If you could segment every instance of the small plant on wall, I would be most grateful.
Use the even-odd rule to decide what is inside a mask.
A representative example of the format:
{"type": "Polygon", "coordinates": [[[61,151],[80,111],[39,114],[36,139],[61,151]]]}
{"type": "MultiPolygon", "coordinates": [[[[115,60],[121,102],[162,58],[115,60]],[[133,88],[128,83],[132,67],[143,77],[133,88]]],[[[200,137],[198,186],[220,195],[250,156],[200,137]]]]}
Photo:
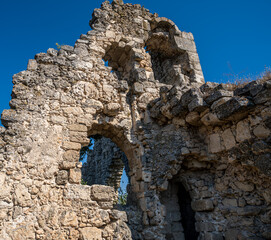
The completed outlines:
{"type": "Polygon", "coordinates": [[[127,192],[122,192],[124,191],[120,188],[119,187],[118,194],[118,204],[122,205],[126,205],[127,203],[127,196],[128,196],[127,192]]]}

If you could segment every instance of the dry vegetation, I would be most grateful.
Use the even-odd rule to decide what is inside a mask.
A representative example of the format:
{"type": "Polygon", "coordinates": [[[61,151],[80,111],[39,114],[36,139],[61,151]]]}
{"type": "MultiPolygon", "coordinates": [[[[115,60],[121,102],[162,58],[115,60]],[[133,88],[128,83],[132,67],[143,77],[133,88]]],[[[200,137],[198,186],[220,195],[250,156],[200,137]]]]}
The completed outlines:
{"type": "Polygon", "coordinates": [[[247,84],[251,82],[256,81],[259,83],[263,83],[269,80],[271,80],[271,67],[265,67],[265,70],[261,73],[259,75],[253,76],[247,75],[249,76],[241,77],[237,75],[233,75],[231,79],[227,83],[232,85],[234,89],[245,86],[247,84]]]}

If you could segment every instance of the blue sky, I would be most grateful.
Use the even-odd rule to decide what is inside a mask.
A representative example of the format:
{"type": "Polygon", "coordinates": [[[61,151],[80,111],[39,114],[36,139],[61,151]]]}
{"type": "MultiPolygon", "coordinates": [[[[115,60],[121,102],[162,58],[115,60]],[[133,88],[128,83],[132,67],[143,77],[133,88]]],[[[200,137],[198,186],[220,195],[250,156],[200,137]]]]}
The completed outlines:
{"type": "MultiPolygon", "coordinates": [[[[265,66],[271,66],[271,20],[270,16],[271,0],[229,0],[225,1],[203,0],[169,0],[165,1],[159,0],[133,0],[125,2],[138,3],[162,16],[170,18],[179,26],[180,30],[194,33],[195,40],[206,81],[227,81],[229,74],[249,75],[248,74],[256,75],[263,71],[265,66]]],[[[80,35],[90,30],[88,23],[94,8],[100,7],[102,0],[60,0],[56,1],[50,0],[44,1],[36,0],[14,1],[2,1],[0,11],[0,23],[1,35],[0,42],[1,48],[0,71],[1,77],[0,100],[0,111],[9,108],[8,104],[12,88],[12,75],[27,68],[28,59],[34,58],[35,53],[44,52],[51,47],[55,47],[55,43],[72,45],[80,35]]]]}

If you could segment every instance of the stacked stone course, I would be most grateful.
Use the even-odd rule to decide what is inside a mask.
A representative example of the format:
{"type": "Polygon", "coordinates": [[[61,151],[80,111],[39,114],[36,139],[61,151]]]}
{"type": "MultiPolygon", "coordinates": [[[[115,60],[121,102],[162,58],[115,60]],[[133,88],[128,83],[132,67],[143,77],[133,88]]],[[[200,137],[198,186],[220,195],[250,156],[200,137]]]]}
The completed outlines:
{"type": "MultiPolygon", "coordinates": [[[[0,240],[43,239],[161,239],[185,239],[185,231],[182,221],[183,217],[178,204],[182,195],[176,186],[182,185],[191,198],[191,206],[195,216],[195,230],[198,234],[198,239],[211,240],[218,239],[271,239],[271,155],[270,145],[271,109],[271,79],[266,79],[265,83],[255,81],[234,90],[232,85],[211,83],[205,83],[192,33],[181,32],[173,22],[150,12],[139,5],[125,4],[120,0],[113,0],[112,5],[106,0],[99,9],[95,9],[90,24],[93,30],[80,36],[73,47],[64,45],[60,50],[48,49],[47,53],[39,53],[29,62],[26,70],[14,75],[10,109],[3,111],[1,118],[4,127],[0,128],[0,240]],[[117,197],[113,188],[99,185],[80,185],[82,164],[78,162],[80,149],[89,144],[89,137],[98,134],[110,139],[123,151],[128,161],[131,190],[134,206],[127,206],[126,212],[118,210],[114,205],[117,197]]],[[[91,170],[84,169],[83,173],[91,170]]]]}

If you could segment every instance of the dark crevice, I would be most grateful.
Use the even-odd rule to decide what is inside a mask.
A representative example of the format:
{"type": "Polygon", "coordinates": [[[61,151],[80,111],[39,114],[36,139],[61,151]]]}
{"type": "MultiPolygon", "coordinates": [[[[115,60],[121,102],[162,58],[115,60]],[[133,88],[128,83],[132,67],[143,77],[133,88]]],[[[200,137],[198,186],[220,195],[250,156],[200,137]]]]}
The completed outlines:
{"type": "Polygon", "coordinates": [[[182,216],[181,221],[184,231],[185,239],[190,240],[197,240],[199,235],[199,234],[195,229],[195,213],[192,209],[191,206],[191,199],[189,194],[186,190],[182,184],[179,184],[178,189],[178,197],[181,215],[182,216]]]}

